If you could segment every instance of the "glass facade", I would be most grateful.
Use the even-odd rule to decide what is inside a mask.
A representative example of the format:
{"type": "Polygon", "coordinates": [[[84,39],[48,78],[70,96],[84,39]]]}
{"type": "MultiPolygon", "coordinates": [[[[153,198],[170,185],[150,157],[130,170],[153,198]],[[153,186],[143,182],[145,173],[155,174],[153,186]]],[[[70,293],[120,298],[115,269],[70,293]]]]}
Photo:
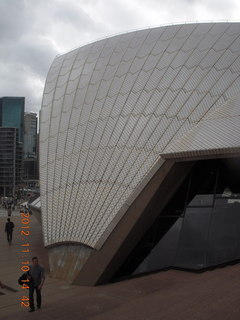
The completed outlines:
{"type": "Polygon", "coordinates": [[[21,182],[22,172],[22,143],[18,142],[18,128],[6,128],[0,127],[0,196],[11,196],[15,194],[16,188],[21,182]]]}
{"type": "Polygon", "coordinates": [[[159,270],[172,267],[197,271],[239,260],[240,254],[240,158],[233,158],[229,159],[221,159],[197,161],[190,173],[164,209],[159,215],[157,219],[127,259],[116,275],[116,278],[159,270]]]}
{"type": "Polygon", "coordinates": [[[24,116],[25,98],[23,97],[4,97],[2,98],[1,99],[1,107],[0,111],[1,115],[0,120],[0,126],[9,128],[12,127],[17,128],[19,133],[19,141],[23,143],[24,135],[24,116]]]}
{"type": "Polygon", "coordinates": [[[35,113],[25,113],[24,118],[24,153],[23,158],[24,156],[23,163],[23,179],[24,183],[30,187],[34,186],[36,182],[35,180],[38,180],[38,161],[37,156],[38,158],[37,145],[37,114],[35,113]]]}
{"type": "Polygon", "coordinates": [[[0,195],[9,196],[14,196],[16,189],[22,182],[22,162],[23,152],[24,130],[24,119],[25,97],[2,97],[0,100],[0,195]]]}
{"type": "Polygon", "coordinates": [[[33,113],[25,113],[24,120],[24,158],[36,158],[37,156],[37,114],[33,113]]]}

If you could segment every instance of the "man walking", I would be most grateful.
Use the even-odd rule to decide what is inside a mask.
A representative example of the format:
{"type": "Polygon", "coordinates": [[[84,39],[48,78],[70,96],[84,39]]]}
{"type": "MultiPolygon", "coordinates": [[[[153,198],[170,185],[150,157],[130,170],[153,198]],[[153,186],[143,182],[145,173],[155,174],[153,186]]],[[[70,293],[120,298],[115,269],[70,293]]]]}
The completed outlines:
{"type": "Polygon", "coordinates": [[[29,298],[30,308],[29,312],[31,312],[35,311],[34,300],[34,290],[36,291],[37,301],[37,308],[40,309],[41,307],[41,291],[45,278],[45,272],[43,267],[39,265],[37,257],[33,257],[32,260],[32,265],[30,265],[29,275],[31,276],[31,280],[29,283],[29,298]]]}
{"type": "Polygon", "coordinates": [[[10,218],[8,218],[6,223],[5,226],[5,231],[7,234],[7,240],[9,243],[10,246],[12,242],[12,235],[14,227],[14,224],[11,220],[10,222],[10,218]]]}

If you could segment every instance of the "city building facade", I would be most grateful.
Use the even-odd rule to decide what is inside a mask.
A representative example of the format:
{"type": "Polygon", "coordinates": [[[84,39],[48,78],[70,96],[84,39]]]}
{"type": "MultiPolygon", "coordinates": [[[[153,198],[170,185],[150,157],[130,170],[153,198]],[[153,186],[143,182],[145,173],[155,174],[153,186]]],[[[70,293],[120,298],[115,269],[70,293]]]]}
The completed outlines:
{"type": "Polygon", "coordinates": [[[38,139],[37,128],[38,122],[38,118],[36,113],[28,112],[26,112],[24,116],[24,148],[23,171],[23,179],[25,183],[26,184],[30,186],[34,186],[39,179],[38,160],[38,145],[37,141],[38,139]]]}
{"type": "Polygon", "coordinates": [[[21,184],[22,172],[22,149],[23,145],[18,140],[18,128],[8,128],[0,127],[0,196],[11,196],[15,195],[16,187],[21,184]]]}
{"type": "Polygon", "coordinates": [[[18,136],[19,142],[23,143],[24,139],[24,120],[25,102],[25,98],[23,97],[13,97],[9,96],[11,97],[1,97],[0,100],[0,126],[3,127],[9,127],[7,128],[13,127],[18,129],[18,136]]]}
{"type": "Polygon", "coordinates": [[[22,184],[23,156],[24,128],[24,119],[25,97],[2,97],[0,100],[0,165],[0,194],[3,196],[14,196],[16,189],[22,184]]]}
{"type": "Polygon", "coordinates": [[[35,113],[29,112],[25,112],[24,117],[24,158],[36,158],[37,156],[37,125],[38,121],[37,114],[35,113]]]}
{"type": "Polygon", "coordinates": [[[41,217],[45,245],[48,249],[51,274],[75,284],[94,285],[129,276],[170,267],[200,270],[240,259],[239,233],[240,223],[240,94],[240,23],[197,23],[159,27],[126,33],[92,43],[58,57],[54,60],[47,77],[42,102],[40,128],[40,161],[41,217]]]}

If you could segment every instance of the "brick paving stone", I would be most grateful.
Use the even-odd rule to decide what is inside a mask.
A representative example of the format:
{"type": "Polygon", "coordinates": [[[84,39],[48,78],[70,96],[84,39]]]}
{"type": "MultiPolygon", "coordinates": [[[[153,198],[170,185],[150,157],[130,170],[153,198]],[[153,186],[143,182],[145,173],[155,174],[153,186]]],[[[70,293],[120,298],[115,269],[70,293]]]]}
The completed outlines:
{"type": "Polygon", "coordinates": [[[25,256],[24,259],[37,255],[41,264],[45,266],[47,273],[46,280],[42,291],[43,303],[41,310],[29,314],[26,308],[21,308],[20,301],[25,291],[17,284],[17,280],[21,273],[23,259],[21,251],[23,240],[20,234],[22,224],[19,213],[15,212],[12,217],[15,227],[12,247],[7,244],[4,228],[7,216],[2,212],[0,216],[0,265],[0,280],[18,292],[13,292],[6,289],[0,289],[4,294],[0,296],[0,320],[50,319],[67,320],[111,320],[188,320],[240,320],[240,264],[231,265],[202,273],[192,273],[175,270],[170,270],[111,284],[94,287],[74,286],[64,281],[50,278],[49,268],[46,250],[43,245],[41,227],[32,215],[31,219],[29,242],[31,246],[29,256],[25,256]]]}

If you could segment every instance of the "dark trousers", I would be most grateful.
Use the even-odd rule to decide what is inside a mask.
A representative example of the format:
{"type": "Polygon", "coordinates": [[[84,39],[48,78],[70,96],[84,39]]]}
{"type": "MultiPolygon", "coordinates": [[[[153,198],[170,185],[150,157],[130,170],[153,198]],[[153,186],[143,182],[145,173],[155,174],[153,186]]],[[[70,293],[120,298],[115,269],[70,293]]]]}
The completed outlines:
{"type": "Polygon", "coordinates": [[[40,308],[41,306],[41,290],[38,289],[38,286],[36,286],[30,285],[29,288],[29,298],[30,308],[33,309],[34,309],[34,290],[36,291],[37,299],[37,307],[40,308]]]}
{"type": "Polygon", "coordinates": [[[12,232],[7,232],[7,240],[10,244],[12,240],[12,232]]]}

